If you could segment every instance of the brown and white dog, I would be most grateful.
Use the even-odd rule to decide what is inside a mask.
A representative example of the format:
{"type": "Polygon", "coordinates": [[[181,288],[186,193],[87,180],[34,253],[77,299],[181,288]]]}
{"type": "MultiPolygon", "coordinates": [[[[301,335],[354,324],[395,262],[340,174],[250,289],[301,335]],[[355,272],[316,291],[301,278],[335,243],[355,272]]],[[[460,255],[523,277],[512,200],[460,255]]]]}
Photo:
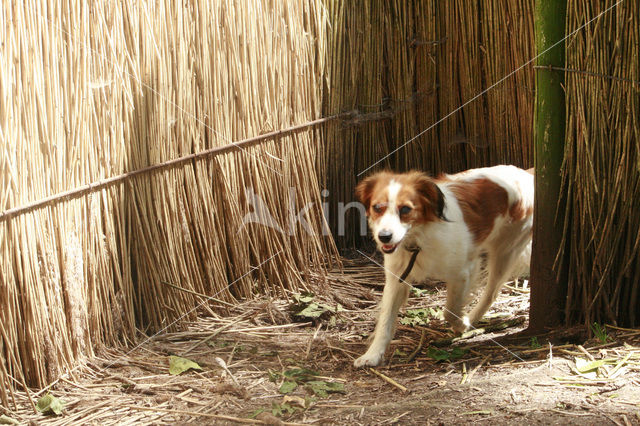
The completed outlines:
{"type": "Polygon", "coordinates": [[[495,300],[503,283],[516,274],[527,272],[529,265],[533,217],[534,185],[533,168],[527,171],[513,166],[501,165],[493,167],[473,169],[453,175],[443,175],[436,180],[421,172],[403,173],[380,172],[363,180],[356,188],[356,195],[366,208],[369,224],[378,247],[383,252],[386,279],[379,315],[372,342],[367,352],[354,362],[355,367],[379,365],[383,360],[386,349],[394,333],[397,313],[408,297],[410,286],[406,282],[419,282],[429,278],[445,282],[447,291],[445,318],[456,332],[462,332],[480,319],[495,300]],[[464,316],[463,309],[473,286],[480,278],[483,254],[486,254],[487,284],[481,299],[468,316],[464,316]],[[412,250],[419,249],[411,269],[412,250]],[[410,270],[404,283],[399,277],[410,270]]]}

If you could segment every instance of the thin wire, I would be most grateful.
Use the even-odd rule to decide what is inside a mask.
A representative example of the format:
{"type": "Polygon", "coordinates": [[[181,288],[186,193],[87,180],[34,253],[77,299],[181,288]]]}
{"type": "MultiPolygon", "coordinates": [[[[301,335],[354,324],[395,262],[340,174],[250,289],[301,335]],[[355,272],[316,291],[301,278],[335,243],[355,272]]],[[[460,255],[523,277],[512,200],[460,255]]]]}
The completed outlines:
{"type": "Polygon", "coordinates": [[[565,40],[584,28],[603,15],[616,7],[625,0],[619,0],[619,1],[596,16],[552,45],[508,74],[453,110],[430,126],[413,137],[399,147],[395,149],[356,175],[360,176],[401,149],[456,113],[469,104],[473,102],[512,76],[519,71],[524,68],[549,51],[565,41],[565,40]]]}
{"type": "MultiPolygon", "coordinates": [[[[412,288],[414,287],[406,281],[402,279],[393,272],[381,264],[358,249],[356,250],[363,256],[377,265],[381,267],[399,279],[400,282],[412,288]]],[[[512,355],[520,361],[524,362],[524,360],[516,354],[492,338],[490,336],[489,339],[491,341],[512,355]]],[[[445,306],[444,309],[445,310],[454,316],[458,319],[463,320],[459,316],[452,312],[445,306]]],[[[470,323],[470,327],[475,330],[478,329],[471,324],[470,323]]]]}

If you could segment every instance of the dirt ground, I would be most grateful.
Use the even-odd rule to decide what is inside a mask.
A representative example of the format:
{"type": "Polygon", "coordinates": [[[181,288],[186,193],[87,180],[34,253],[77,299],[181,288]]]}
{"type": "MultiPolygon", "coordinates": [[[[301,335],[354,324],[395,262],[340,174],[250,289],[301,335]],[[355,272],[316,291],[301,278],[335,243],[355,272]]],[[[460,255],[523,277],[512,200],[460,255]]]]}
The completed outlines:
{"type": "Polygon", "coordinates": [[[376,304],[380,296],[382,273],[376,266],[351,264],[327,277],[313,277],[316,295],[293,295],[287,300],[257,299],[243,303],[226,314],[189,324],[186,330],[152,337],[135,348],[102,350],[97,357],[79,366],[47,389],[34,394],[15,394],[15,405],[0,409],[0,414],[22,423],[61,425],[66,424],[224,424],[247,423],[286,424],[532,424],[621,425],[640,424],[640,330],[595,326],[595,336],[588,339],[586,330],[578,328],[536,338],[516,336],[526,327],[529,294],[524,282],[509,284],[475,335],[455,340],[441,316],[445,290],[437,285],[413,291],[387,355],[386,365],[375,369],[354,369],[353,360],[366,349],[367,337],[373,329],[376,304]],[[48,392],[65,405],[60,415],[37,413],[30,405],[48,392]],[[195,361],[200,367],[173,376],[169,371],[171,355],[195,361]]]}

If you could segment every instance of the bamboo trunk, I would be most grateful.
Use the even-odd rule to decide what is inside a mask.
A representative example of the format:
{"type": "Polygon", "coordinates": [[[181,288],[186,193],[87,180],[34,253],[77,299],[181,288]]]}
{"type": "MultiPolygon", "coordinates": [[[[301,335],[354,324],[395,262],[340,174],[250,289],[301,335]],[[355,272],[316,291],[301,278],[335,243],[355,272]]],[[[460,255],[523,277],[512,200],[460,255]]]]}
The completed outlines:
{"type": "MultiPolygon", "coordinates": [[[[567,271],[555,262],[561,245],[563,221],[557,212],[564,212],[559,207],[565,132],[565,114],[564,73],[539,67],[536,71],[536,105],[534,122],[535,164],[535,196],[533,242],[531,265],[531,302],[529,331],[538,332],[558,324],[562,321],[562,309],[566,295],[566,279],[560,274],[567,271]]],[[[564,67],[564,49],[566,0],[537,0],[535,11],[535,35],[538,66],[564,67]]]]}

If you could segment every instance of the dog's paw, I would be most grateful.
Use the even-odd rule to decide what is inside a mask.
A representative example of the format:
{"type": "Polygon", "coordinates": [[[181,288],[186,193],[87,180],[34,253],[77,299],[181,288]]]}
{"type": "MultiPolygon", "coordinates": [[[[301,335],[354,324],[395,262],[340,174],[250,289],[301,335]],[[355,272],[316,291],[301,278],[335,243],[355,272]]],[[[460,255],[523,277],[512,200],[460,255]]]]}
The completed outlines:
{"type": "Polygon", "coordinates": [[[471,323],[468,317],[466,316],[465,315],[462,319],[458,318],[455,320],[451,322],[451,327],[455,333],[460,334],[461,334],[467,331],[471,327],[471,323]]]}
{"type": "Polygon", "coordinates": [[[371,367],[380,365],[383,361],[384,353],[370,353],[368,352],[363,355],[354,361],[354,366],[357,368],[371,366],[371,367]]]}

